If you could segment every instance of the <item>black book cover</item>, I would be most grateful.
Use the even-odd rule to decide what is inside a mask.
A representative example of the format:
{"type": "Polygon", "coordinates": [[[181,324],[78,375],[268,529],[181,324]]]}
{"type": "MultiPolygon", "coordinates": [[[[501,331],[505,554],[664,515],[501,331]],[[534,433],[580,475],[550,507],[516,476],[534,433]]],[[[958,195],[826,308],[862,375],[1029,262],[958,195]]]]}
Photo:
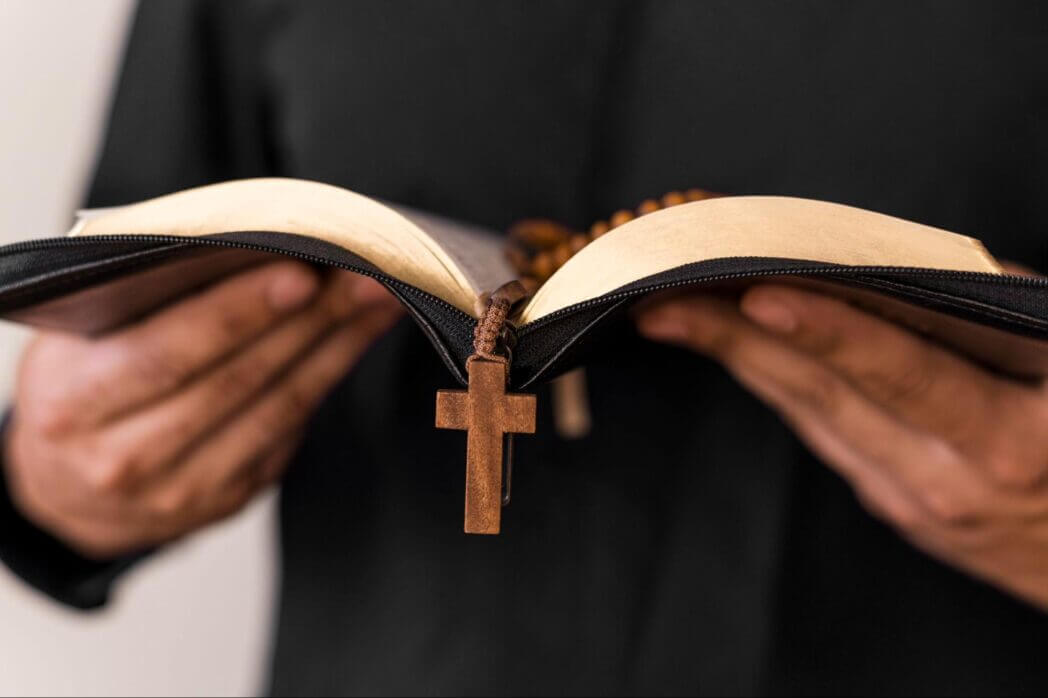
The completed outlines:
{"type": "MultiPolygon", "coordinates": [[[[513,389],[525,389],[585,362],[609,333],[617,332],[628,308],[654,291],[702,287],[716,293],[735,293],[746,284],[770,279],[813,286],[881,313],[1004,372],[1020,376],[1048,374],[1048,278],[896,267],[862,267],[763,257],[733,257],[688,264],[641,279],[610,292],[517,327],[510,382],[513,389]]],[[[117,327],[236,270],[282,255],[319,265],[344,269],[375,277],[401,300],[438,352],[455,379],[464,385],[466,358],[473,352],[472,337],[476,320],[441,299],[387,275],[362,258],[338,246],[306,236],[252,230],[197,238],[158,236],[69,237],[31,241],[0,247],[0,317],[33,325],[83,333],[96,333],[117,327]]]]}

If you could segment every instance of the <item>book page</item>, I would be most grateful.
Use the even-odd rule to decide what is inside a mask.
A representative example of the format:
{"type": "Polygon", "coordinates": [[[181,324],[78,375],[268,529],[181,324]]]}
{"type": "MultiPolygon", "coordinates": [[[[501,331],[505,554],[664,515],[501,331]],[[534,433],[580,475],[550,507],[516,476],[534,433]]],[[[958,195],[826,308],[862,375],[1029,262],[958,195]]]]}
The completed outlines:
{"type": "Polygon", "coordinates": [[[1002,273],[1002,268],[977,239],[845,205],[788,197],[742,196],[711,199],[675,206],[639,217],[592,241],[543,284],[521,312],[521,323],[530,322],[579,302],[604,295],[634,281],[690,263],[729,257],[772,257],[861,266],[892,266],[1002,273]]]}
{"type": "Polygon", "coordinates": [[[401,212],[372,199],[335,186],[295,179],[267,178],[226,182],[187,190],[132,205],[83,213],[69,234],[73,236],[104,235],[161,235],[192,237],[243,231],[265,231],[309,236],[341,246],[367,260],[387,274],[438,297],[472,316],[475,298],[506,273],[500,252],[495,254],[495,237],[471,226],[460,226],[431,215],[405,210],[401,212]],[[432,235],[421,227],[433,228],[432,235]]]}
{"type": "Polygon", "coordinates": [[[460,270],[466,276],[477,295],[493,291],[502,285],[517,278],[517,274],[508,261],[505,254],[505,241],[502,235],[488,229],[398,205],[386,203],[392,208],[423,230],[453,259],[460,270]]]}

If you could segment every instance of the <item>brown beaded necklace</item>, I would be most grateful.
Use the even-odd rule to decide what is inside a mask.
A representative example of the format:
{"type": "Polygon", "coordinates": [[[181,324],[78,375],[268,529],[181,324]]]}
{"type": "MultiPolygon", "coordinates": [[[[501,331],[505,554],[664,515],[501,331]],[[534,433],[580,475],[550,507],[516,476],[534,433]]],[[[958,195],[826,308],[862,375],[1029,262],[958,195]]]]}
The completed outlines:
{"type": "Polygon", "coordinates": [[[508,231],[509,241],[506,254],[508,259],[528,293],[532,293],[570,259],[588,244],[613,229],[637,217],[662,209],[685,203],[719,197],[724,195],[701,189],[693,188],[685,191],[670,191],[658,199],[646,199],[633,210],[623,209],[615,212],[606,220],[599,220],[592,224],[587,232],[577,231],[555,221],[543,219],[526,219],[513,224],[508,231]]]}

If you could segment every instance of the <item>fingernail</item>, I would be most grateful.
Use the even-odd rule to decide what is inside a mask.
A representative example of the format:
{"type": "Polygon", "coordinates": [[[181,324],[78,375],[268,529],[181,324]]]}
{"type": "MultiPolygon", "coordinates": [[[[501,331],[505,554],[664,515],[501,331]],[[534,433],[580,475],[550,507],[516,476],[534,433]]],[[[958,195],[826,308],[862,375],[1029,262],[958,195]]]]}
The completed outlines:
{"type": "Polygon", "coordinates": [[[779,300],[766,294],[752,293],[745,296],[740,305],[741,312],[752,321],[768,330],[780,333],[789,333],[794,331],[798,324],[796,316],[790,308],[779,300]]]}
{"type": "Polygon", "coordinates": [[[318,277],[311,270],[303,269],[290,269],[283,271],[271,282],[267,290],[267,300],[276,311],[286,312],[302,306],[315,295],[319,287],[318,277]]]}

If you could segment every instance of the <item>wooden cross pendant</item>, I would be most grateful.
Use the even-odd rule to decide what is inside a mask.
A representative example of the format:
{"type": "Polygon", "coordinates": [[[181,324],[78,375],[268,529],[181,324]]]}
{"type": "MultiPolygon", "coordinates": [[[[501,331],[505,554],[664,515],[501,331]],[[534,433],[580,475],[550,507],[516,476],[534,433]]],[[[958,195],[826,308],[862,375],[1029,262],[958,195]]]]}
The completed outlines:
{"type": "Polygon", "coordinates": [[[468,364],[468,390],[441,390],[437,392],[436,411],[436,427],[441,428],[467,430],[466,480],[464,529],[466,533],[499,534],[502,499],[503,442],[506,433],[534,433],[536,426],[536,396],[528,394],[507,394],[505,390],[507,377],[507,363],[473,357],[468,364]]]}

